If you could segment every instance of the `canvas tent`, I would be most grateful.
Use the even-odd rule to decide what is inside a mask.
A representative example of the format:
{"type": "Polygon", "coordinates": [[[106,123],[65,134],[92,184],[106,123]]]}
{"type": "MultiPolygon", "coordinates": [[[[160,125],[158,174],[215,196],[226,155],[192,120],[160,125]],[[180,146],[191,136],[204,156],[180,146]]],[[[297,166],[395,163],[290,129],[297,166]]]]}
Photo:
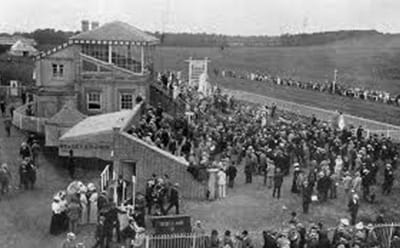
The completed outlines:
{"type": "Polygon", "coordinates": [[[75,125],[86,118],[86,116],[80,112],[75,108],[72,103],[67,103],[62,109],[45,123],[45,145],[50,146],[57,147],[59,144],[59,138],[75,125]]]}
{"type": "Polygon", "coordinates": [[[18,56],[24,56],[26,57],[31,56],[35,56],[38,54],[38,50],[31,45],[22,41],[23,40],[18,40],[15,44],[11,46],[10,53],[11,55],[18,56]]]}
{"type": "Polygon", "coordinates": [[[113,144],[114,128],[120,129],[124,124],[132,115],[132,110],[125,110],[117,112],[88,117],[74,126],[59,138],[59,156],[68,156],[70,150],[73,150],[74,156],[78,157],[95,158],[99,158],[104,160],[111,161],[112,157],[113,144]]]}

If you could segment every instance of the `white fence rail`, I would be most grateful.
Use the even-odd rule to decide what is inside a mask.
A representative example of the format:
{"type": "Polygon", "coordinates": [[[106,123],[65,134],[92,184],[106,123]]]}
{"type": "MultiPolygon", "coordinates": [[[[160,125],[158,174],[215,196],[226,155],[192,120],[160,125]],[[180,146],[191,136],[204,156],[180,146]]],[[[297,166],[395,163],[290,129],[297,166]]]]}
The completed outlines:
{"type": "Polygon", "coordinates": [[[40,134],[44,134],[45,132],[45,123],[47,119],[47,118],[38,117],[32,116],[27,116],[25,113],[26,109],[28,105],[34,105],[34,103],[32,102],[25,105],[21,106],[14,110],[13,115],[13,119],[12,121],[13,125],[20,129],[25,131],[34,132],[40,134]]]}
{"type": "MultiPolygon", "coordinates": [[[[179,234],[157,235],[147,235],[141,247],[148,248],[207,248],[211,247],[211,241],[210,236],[205,235],[203,236],[199,236],[193,233],[189,233],[185,234],[179,234]]],[[[381,248],[399,248],[392,245],[393,235],[396,233],[396,230],[400,230],[400,223],[394,223],[390,224],[382,224],[374,225],[372,230],[374,231],[376,235],[381,248]]],[[[258,248],[263,247],[262,231],[250,231],[249,235],[253,242],[253,247],[258,248]]],[[[245,248],[242,243],[242,241],[235,238],[233,239],[234,248],[245,248]]],[[[333,231],[336,229],[334,228],[330,228],[327,230],[333,231]]]]}
{"type": "Polygon", "coordinates": [[[111,181],[111,176],[110,165],[107,165],[103,171],[101,172],[100,176],[101,178],[100,183],[100,187],[101,191],[105,191],[106,190],[108,186],[110,181],[111,181]]]}

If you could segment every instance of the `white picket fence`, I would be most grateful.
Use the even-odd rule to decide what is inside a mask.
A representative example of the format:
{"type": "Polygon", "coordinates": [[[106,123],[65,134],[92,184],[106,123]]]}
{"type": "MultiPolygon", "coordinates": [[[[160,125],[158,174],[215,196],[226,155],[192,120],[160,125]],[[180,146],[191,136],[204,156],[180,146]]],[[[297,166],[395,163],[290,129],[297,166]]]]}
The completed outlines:
{"type": "Polygon", "coordinates": [[[106,191],[111,181],[116,179],[116,177],[115,172],[111,171],[111,166],[109,165],[108,164],[102,172],[101,171],[100,178],[100,187],[101,191],[106,191]]]}
{"type": "MultiPolygon", "coordinates": [[[[198,236],[193,233],[189,233],[185,234],[179,234],[157,235],[146,235],[144,242],[141,247],[144,248],[206,248],[210,247],[210,236],[198,236]]],[[[373,230],[377,237],[380,244],[380,248],[399,248],[397,247],[393,247],[391,243],[394,235],[396,231],[400,229],[400,223],[393,223],[391,224],[382,224],[374,225],[373,230]]],[[[260,231],[253,231],[249,232],[250,236],[253,241],[254,248],[261,248],[263,244],[262,237],[261,238],[262,232],[260,231]]],[[[240,240],[234,239],[234,248],[243,248],[242,242],[240,240]]],[[[335,228],[328,229],[333,231],[335,228]]]]}
{"type": "Polygon", "coordinates": [[[400,229],[400,223],[394,223],[390,224],[379,224],[374,226],[373,230],[374,230],[381,245],[380,247],[383,248],[396,248],[398,247],[393,247],[391,243],[393,238],[395,231],[400,229]]]}

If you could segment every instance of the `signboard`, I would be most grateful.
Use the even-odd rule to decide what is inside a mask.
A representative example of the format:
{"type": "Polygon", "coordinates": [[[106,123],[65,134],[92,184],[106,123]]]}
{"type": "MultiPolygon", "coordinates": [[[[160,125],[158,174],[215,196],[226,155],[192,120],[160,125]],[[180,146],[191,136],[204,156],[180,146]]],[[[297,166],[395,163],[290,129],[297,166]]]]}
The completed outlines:
{"type": "Polygon", "coordinates": [[[20,95],[18,93],[18,81],[14,80],[10,80],[10,95],[12,96],[16,96],[20,95]]]}
{"type": "Polygon", "coordinates": [[[187,233],[191,233],[191,217],[189,216],[176,215],[172,216],[168,216],[154,217],[152,219],[153,226],[155,230],[155,235],[162,234],[187,233]]]}
{"type": "Polygon", "coordinates": [[[194,85],[198,85],[200,76],[201,75],[204,73],[207,73],[207,68],[209,60],[206,58],[203,60],[193,60],[192,58],[188,58],[190,59],[185,61],[189,63],[189,85],[193,86],[194,85]]]}

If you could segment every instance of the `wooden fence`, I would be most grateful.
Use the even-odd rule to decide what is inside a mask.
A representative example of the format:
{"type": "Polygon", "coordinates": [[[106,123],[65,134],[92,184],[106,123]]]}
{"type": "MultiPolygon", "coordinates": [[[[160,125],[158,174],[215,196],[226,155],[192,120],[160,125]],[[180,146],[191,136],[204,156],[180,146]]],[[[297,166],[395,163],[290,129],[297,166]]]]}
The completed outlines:
{"type": "Polygon", "coordinates": [[[29,103],[21,106],[14,110],[12,124],[21,130],[32,132],[34,132],[40,135],[44,135],[45,131],[45,123],[47,119],[47,118],[38,117],[32,116],[27,116],[25,112],[28,106],[29,105],[30,105],[34,106],[35,102],[31,102],[29,103]]]}

